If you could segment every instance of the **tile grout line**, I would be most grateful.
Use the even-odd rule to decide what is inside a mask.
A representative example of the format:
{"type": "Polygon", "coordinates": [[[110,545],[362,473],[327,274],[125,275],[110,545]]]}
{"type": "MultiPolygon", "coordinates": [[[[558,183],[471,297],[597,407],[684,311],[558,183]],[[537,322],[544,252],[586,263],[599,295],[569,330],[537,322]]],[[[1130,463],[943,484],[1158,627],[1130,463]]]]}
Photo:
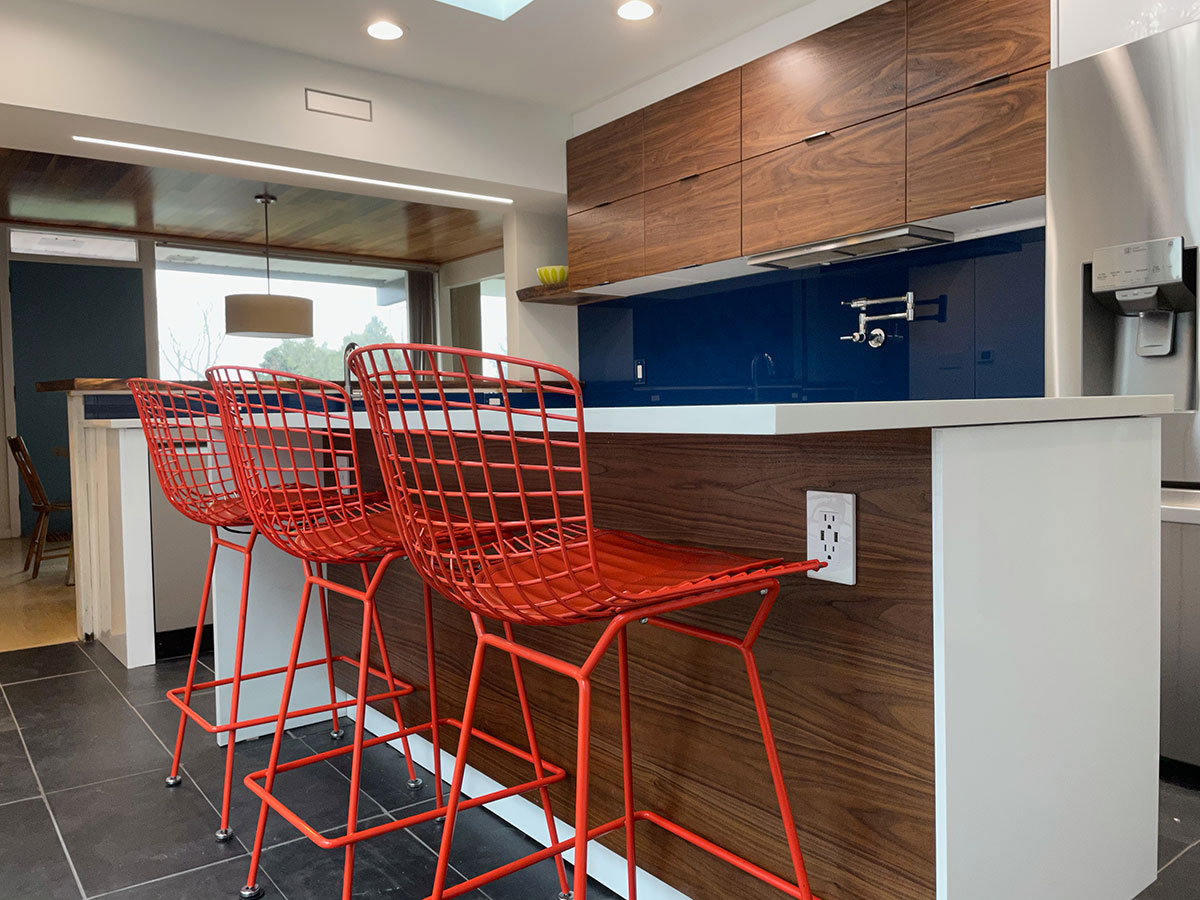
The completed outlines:
{"type": "MultiPolygon", "coordinates": [[[[393,821],[398,821],[394,813],[399,812],[431,801],[425,800],[419,801],[391,810],[384,808],[382,804],[360,785],[360,791],[379,806],[385,815],[393,821]]],[[[439,854],[412,831],[411,827],[396,829],[407,834],[428,851],[434,855],[435,859],[439,854]]],[[[466,882],[467,877],[452,864],[447,867],[466,882]]],[[[333,766],[329,759],[324,760],[348,782],[351,780],[340,770],[333,766]]],[[[298,739],[309,749],[320,753],[308,743],[304,737],[298,739]]],[[[480,888],[475,889],[487,900],[493,899],[480,888]]],[[[402,759],[404,754],[399,754],[402,759]]]]}
{"type": "Polygon", "coordinates": [[[0,698],[3,698],[6,707],[12,719],[39,791],[40,796],[49,816],[69,868],[71,872],[81,897],[85,900],[87,896],[77,870],[67,847],[59,825],[48,800],[47,796],[23,735],[20,725],[3,686],[0,686],[0,698]]]}
{"type": "Polygon", "coordinates": [[[71,676],[82,674],[88,674],[97,670],[97,666],[92,668],[69,672],[64,672],[46,676],[42,676],[35,678],[3,683],[3,687],[11,687],[71,676]]]}
{"type": "MultiPolygon", "coordinates": [[[[103,670],[96,666],[98,670],[139,718],[150,733],[160,744],[166,753],[173,758],[173,752],[149,724],[138,709],[103,670]]],[[[208,794],[190,772],[181,758],[180,765],[180,770],[217,816],[220,817],[220,811],[208,794]]],[[[282,900],[288,900],[287,896],[266,870],[260,868],[261,872],[276,890],[282,900]]],[[[240,832],[235,831],[233,837],[248,856],[251,850],[242,839],[240,832]]]]}
{"type": "Polygon", "coordinates": [[[241,854],[182,870],[134,884],[125,886],[91,896],[87,900],[94,900],[153,884],[162,882],[180,876],[200,871],[234,861],[240,860],[248,856],[248,854],[241,854]]]}
{"type": "Polygon", "coordinates": [[[1160,875],[1170,866],[1191,850],[1199,846],[1200,846],[1200,838],[1181,850],[1158,870],[1158,874],[1160,875]]]}
{"type": "Polygon", "coordinates": [[[156,771],[160,771],[163,767],[157,766],[150,769],[144,770],[137,772],[120,775],[80,785],[74,785],[49,791],[45,791],[48,797],[59,793],[70,791],[83,789],[124,779],[149,774],[156,771]]]}
{"type": "MultiPolygon", "coordinates": [[[[358,790],[378,806],[382,814],[386,815],[390,815],[389,810],[360,785],[358,790]]],[[[351,779],[342,771],[332,764],[331,760],[327,758],[323,762],[340,775],[346,781],[352,785],[351,779]]],[[[311,746],[303,737],[299,737],[300,742],[311,751],[314,753],[318,753],[322,752],[311,746]]]]}
{"type": "MultiPolygon", "coordinates": [[[[100,672],[127,705],[135,714],[168,755],[173,757],[173,752],[147,722],[138,709],[103,670],[97,667],[100,672]]],[[[215,813],[220,817],[220,811],[200,785],[196,779],[192,777],[186,766],[181,760],[180,769],[190,783],[215,813]]],[[[234,831],[234,838],[247,854],[251,852],[243,840],[239,832],[234,831]]],[[[276,889],[283,900],[288,900],[286,894],[281,890],[268,873],[262,872],[276,889]]]]}
{"type": "MultiPolygon", "coordinates": [[[[278,848],[287,846],[301,842],[310,839],[305,835],[301,834],[296,837],[283,841],[272,844],[263,848],[263,858],[266,859],[269,851],[273,851],[278,848]]],[[[325,836],[337,831],[345,829],[345,825],[337,825],[327,828],[318,830],[318,834],[325,836]]],[[[388,818],[388,814],[384,813],[368,817],[358,824],[362,825],[375,819],[388,818]]],[[[322,848],[322,852],[331,852],[329,851],[322,848]]]]}
{"type": "Polygon", "coordinates": [[[33,794],[27,796],[18,798],[0,803],[0,809],[15,804],[40,799],[40,794],[33,794]]]}
{"type": "MultiPolygon", "coordinates": [[[[404,832],[433,855],[436,861],[440,854],[436,851],[409,827],[404,829],[404,832]]],[[[447,867],[449,871],[453,872],[465,882],[469,880],[467,876],[451,863],[448,863],[447,867]]],[[[473,889],[489,900],[493,899],[480,887],[473,889]]]]}

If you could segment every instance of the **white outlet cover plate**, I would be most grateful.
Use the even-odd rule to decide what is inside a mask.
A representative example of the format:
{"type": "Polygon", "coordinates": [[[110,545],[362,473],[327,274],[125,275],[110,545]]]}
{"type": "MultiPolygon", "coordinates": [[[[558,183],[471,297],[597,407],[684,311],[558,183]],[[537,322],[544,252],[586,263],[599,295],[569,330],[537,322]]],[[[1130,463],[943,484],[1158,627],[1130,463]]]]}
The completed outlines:
{"type": "Polygon", "coordinates": [[[856,498],[854,494],[816,491],[811,490],[806,493],[807,517],[807,554],[810,559],[817,559],[827,563],[827,567],[807,573],[810,578],[848,585],[856,585],[856,498]]]}

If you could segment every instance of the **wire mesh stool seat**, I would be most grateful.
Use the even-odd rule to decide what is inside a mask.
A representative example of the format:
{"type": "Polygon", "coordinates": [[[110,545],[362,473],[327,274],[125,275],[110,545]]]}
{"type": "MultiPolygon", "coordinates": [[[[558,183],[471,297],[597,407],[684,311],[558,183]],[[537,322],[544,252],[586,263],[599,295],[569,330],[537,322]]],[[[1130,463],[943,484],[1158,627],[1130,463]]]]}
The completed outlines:
{"type": "MultiPolygon", "coordinates": [[[[241,683],[285,672],[283,667],[243,673],[243,659],[252,555],[258,533],[239,494],[229,462],[214,393],[208,390],[180,383],[149,379],[133,379],[128,383],[136,403],[154,471],[169,502],[186,517],[209,527],[210,544],[195,634],[185,684],[166,693],[167,699],[180,709],[180,719],[167,786],[176,787],[183,781],[180,772],[185,732],[189,719],[207,733],[228,735],[218,842],[228,841],[234,835],[229,823],[235,742],[238,730],[275,722],[275,715],[238,720],[241,683]],[[233,676],[196,682],[196,671],[217,556],[220,547],[243,555],[237,635],[235,642],[233,676]],[[192,707],[195,693],[227,686],[231,689],[229,721],[223,725],[211,722],[192,707]],[[248,528],[248,536],[244,545],[220,536],[221,528],[248,528]]],[[[348,704],[335,702],[332,669],[324,594],[321,598],[322,624],[325,630],[326,656],[302,663],[301,667],[326,666],[329,673],[330,705],[292,711],[292,718],[332,710],[333,732],[338,733],[336,709],[348,704]]]]}
{"type": "Polygon", "coordinates": [[[666,544],[629,533],[598,528],[593,524],[581,387],[568,371],[551,365],[476,351],[416,344],[389,344],[359,348],[348,361],[361,387],[386,486],[409,559],[431,587],[470,612],[477,637],[463,718],[465,736],[472,733],[486,651],[499,650],[576,681],[578,692],[578,732],[575,777],[575,837],[559,841],[551,828],[546,848],[450,887],[446,877],[467,760],[467,737],[457,751],[431,900],[455,897],[523,867],[574,849],[574,900],[586,900],[588,842],[624,828],[629,900],[636,898],[635,822],[651,822],[798,900],[813,900],[752,647],[778,595],[780,577],[821,568],[822,562],[753,558],[715,550],[666,544]],[[636,620],[738,651],[743,658],[792,865],[790,881],[652,811],[634,805],[627,626],[636,620]],[[598,826],[589,826],[588,801],[592,674],[614,642],[617,646],[624,803],[623,816],[598,826]],[[608,623],[582,664],[572,663],[516,642],[512,625],[563,626],[595,621],[608,623]],[[757,591],[762,598],[747,630],[741,635],[726,634],[661,617],[668,613],[757,591]],[[488,628],[487,621],[500,621],[500,634],[488,628]]]}
{"type": "MultiPolygon", "coordinates": [[[[268,810],[276,811],[313,843],[325,849],[345,849],[342,896],[348,900],[352,893],[354,850],[357,842],[442,816],[445,810],[441,771],[441,729],[446,727],[486,742],[532,766],[534,778],[520,785],[471,798],[462,806],[476,806],[527,791],[539,791],[550,822],[548,786],[567,777],[564,769],[541,759],[529,714],[524,715],[529,748],[525,750],[438,713],[431,594],[427,585],[423,595],[430,714],[428,722],[406,727],[397,697],[414,689],[394,676],[374,598],[390,564],[406,556],[395,518],[385,494],[363,492],[356,444],[352,401],[342,386],[314,379],[257,368],[222,366],[209,369],[240,490],[256,528],[267,539],[302,562],[305,578],[268,767],[245,776],[244,783],[262,802],[243,899],[263,894],[256,882],[268,810]],[[351,744],[287,762],[279,762],[280,745],[296,672],[310,591],[312,586],[362,602],[362,623],[357,661],[358,675],[356,697],[342,703],[354,706],[355,728],[351,744]],[[420,786],[407,739],[421,733],[432,743],[436,806],[374,827],[359,828],[358,799],[364,748],[400,740],[412,789],[420,786]],[[273,793],[277,775],[344,755],[352,757],[346,833],[334,838],[323,835],[273,793]],[[368,738],[363,729],[367,703],[390,698],[396,730],[368,738]],[[325,564],[355,565],[363,582],[361,590],[333,580],[319,570],[325,564]],[[404,685],[406,689],[367,696],[367,675],[382,677],[387,686],[404,685]],[[373,640],[382,662],[382,670],[369,665],[373,640]]],[[[514,660],[514,676],[523,697],[525,685],[514,660]]],[[[560,861],[560,882],[566,891],[566,877],[560,861]]]]}

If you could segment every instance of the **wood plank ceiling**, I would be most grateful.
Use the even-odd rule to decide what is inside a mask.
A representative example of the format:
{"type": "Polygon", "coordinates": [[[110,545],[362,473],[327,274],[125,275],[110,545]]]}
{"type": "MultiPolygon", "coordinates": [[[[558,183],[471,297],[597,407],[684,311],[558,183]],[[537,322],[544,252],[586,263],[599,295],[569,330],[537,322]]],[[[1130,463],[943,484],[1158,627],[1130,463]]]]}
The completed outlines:
{"type": "Polygon", "coordinates": [[[0,221],[10,224],[51,225],[151,235],[164,240],[202,240],[260,244],[263,240],[263,210],[252,198],[265,189],[278,197],[270,216],[272,247],[437,264],[495,249],[502,245],[502,212],[467,210],[224,176],[0,148],[0,221]]]}

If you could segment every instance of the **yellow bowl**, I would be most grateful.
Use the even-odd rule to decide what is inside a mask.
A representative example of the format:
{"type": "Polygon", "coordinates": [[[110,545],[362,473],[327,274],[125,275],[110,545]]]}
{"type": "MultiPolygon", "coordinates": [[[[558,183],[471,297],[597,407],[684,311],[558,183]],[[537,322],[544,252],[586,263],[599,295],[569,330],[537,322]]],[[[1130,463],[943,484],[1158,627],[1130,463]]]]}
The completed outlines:
{"type": "Polygon", "coordinates": [[[536,271],[540,281],[544,285],[550,286],[554,285],[565,284],[568,279],[568,266],[546,266],[538,267],[536,271]]]}

